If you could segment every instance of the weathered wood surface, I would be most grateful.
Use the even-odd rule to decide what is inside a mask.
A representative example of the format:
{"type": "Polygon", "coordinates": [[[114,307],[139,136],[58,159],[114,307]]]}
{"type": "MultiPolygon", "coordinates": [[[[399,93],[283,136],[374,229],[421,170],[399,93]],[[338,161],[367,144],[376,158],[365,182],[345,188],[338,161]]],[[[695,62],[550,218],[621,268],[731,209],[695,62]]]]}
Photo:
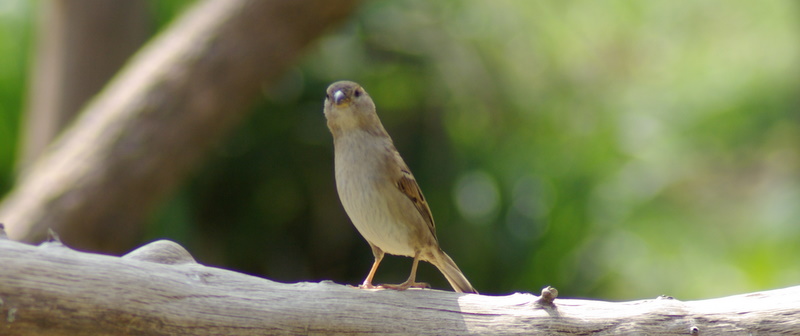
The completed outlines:
{"type": "Polygon", "coordinates": [[[330,282],[286,284],[199,264],[179,245],[168,241],[156,241],[120,258],[74,251],[55,241],[33,246],[0,238],[0,335],[254,335],[277,334],[427,334],[450,335],[481,334],[576,335],[791,335],[800,334],[800,286],[709,300],[682,302],[676,299],[664,298],[627,302],[607,302],[587,300],[555,299],[552,303],[527,293],[498,296],[466,294],[435,290],[362,290],[330,282]]]}

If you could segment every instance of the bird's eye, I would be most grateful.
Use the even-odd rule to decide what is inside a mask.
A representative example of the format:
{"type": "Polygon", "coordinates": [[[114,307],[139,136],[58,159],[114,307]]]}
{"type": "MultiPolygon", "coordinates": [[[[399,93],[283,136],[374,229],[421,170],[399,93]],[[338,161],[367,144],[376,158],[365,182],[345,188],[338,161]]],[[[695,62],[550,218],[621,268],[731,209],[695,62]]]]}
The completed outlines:
{"type": "Polygon", "coordinates": [[[361,95],[361,90],[357,89],[356,91],[355,89],[354,96],[356,97],[360,97],[361,95]]]}

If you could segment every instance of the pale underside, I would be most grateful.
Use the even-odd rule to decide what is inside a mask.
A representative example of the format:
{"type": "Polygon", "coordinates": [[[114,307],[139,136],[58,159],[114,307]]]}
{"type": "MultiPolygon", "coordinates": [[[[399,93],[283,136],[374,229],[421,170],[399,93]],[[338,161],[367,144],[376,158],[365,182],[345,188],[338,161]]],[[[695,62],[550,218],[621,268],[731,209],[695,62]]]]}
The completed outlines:
{"type": "MultiPolygon", "coordinates": [[[[397,255],[413,257],[416,251],[426,252],[426,248],[438,245],[427,223],[407,194],[403,193],[393,177],[400,176],[401,172],[394,174],[381,174],[392,167],[387,167],[387,156],[395,156],[396,152],[392,144],[385,141],[369,141],[376,136],[359,130],[337,139],[335,157],[336,177],[337,189],[343,205],[353,224],[365,239],[387,253],[397,255]],[[368,153],[357,158],[353,154],[357,152],[368,153]],[[413,239],[414,235],[423,239],[413,239]],[[349,147],[348,151],[340,150],[349,147]],[[345,164],[349,160],[353,164],[345,164]]],[[[423,253],[423,259],[428,259],[427,253],[423,253]]]]}

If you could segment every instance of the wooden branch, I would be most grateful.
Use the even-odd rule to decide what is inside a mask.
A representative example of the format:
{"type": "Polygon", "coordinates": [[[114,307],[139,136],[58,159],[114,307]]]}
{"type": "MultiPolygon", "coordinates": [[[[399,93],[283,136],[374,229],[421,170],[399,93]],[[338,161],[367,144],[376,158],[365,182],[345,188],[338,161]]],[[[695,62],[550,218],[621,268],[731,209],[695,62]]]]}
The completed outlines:
{"type": "Polygon", "coordinates": [[[80,249],[118,253],[126,251],[139,239],[143,220],[158,201],[177,185],[203,155],[249,112],[250,106],[265,88],[275,83],[309,43],[329,27],[345,18],[355,8],[356,0],[206,0],[199,3],[136,55],[125,68],[86,108],[75,122],[30,168],[0,206],[0,220],[9,223],[8,233],[13,239],[34,242],[42,241],[49,227],[59,232],[67,243],[80,249]]]}
{"type": "Polygon", "coordinates": [[[21,135],[21,144],[17,159],[18,174],[24,174],[28,165],[43,152],[52,141],[74,118],[89,99],[99,92],[108,81],[123,65],[126,60],[147,41],[149,22],[148,3],[144,0],[109,1],[101,0],[86,0],[68,1],[44,1],[37,8],[43,15],[37,22],[34,64],[30,78],[26,108],[21,135]]]}
{"type": "Polygon", "coordinates": [[[465,294],[435,290],[361,290],[329,282],[284,284],[196,263],[186,250],[173,242],[157,241],[121,257],[76,252],[55,241],[33,246],[0,238],[0,334],[7,335],[254,335],[277,334],[429,334],[448,335],[483,334],[572,335],[608,334],[660,335],[769,335],[800,333],[800,286],[796,287],[709,300],[684,302],[669,297],[620,303],[585,300],[555,299],[555,291],[547,288],[541,297],[523,293],[501,296],[465,294]]]}

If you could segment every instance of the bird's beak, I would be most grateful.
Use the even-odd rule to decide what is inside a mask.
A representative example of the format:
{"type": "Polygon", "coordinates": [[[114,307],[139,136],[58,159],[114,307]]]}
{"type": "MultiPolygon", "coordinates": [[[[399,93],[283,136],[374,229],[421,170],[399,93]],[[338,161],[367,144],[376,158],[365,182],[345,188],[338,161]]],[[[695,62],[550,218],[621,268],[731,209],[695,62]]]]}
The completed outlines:
{"type": "Polygon", "coordinates": [[[336,105],[340,105],[345,98],[345,95],[343,91],[342,90],[338,90],[334,92],[333,97],[334,102],[336,105]]]}

